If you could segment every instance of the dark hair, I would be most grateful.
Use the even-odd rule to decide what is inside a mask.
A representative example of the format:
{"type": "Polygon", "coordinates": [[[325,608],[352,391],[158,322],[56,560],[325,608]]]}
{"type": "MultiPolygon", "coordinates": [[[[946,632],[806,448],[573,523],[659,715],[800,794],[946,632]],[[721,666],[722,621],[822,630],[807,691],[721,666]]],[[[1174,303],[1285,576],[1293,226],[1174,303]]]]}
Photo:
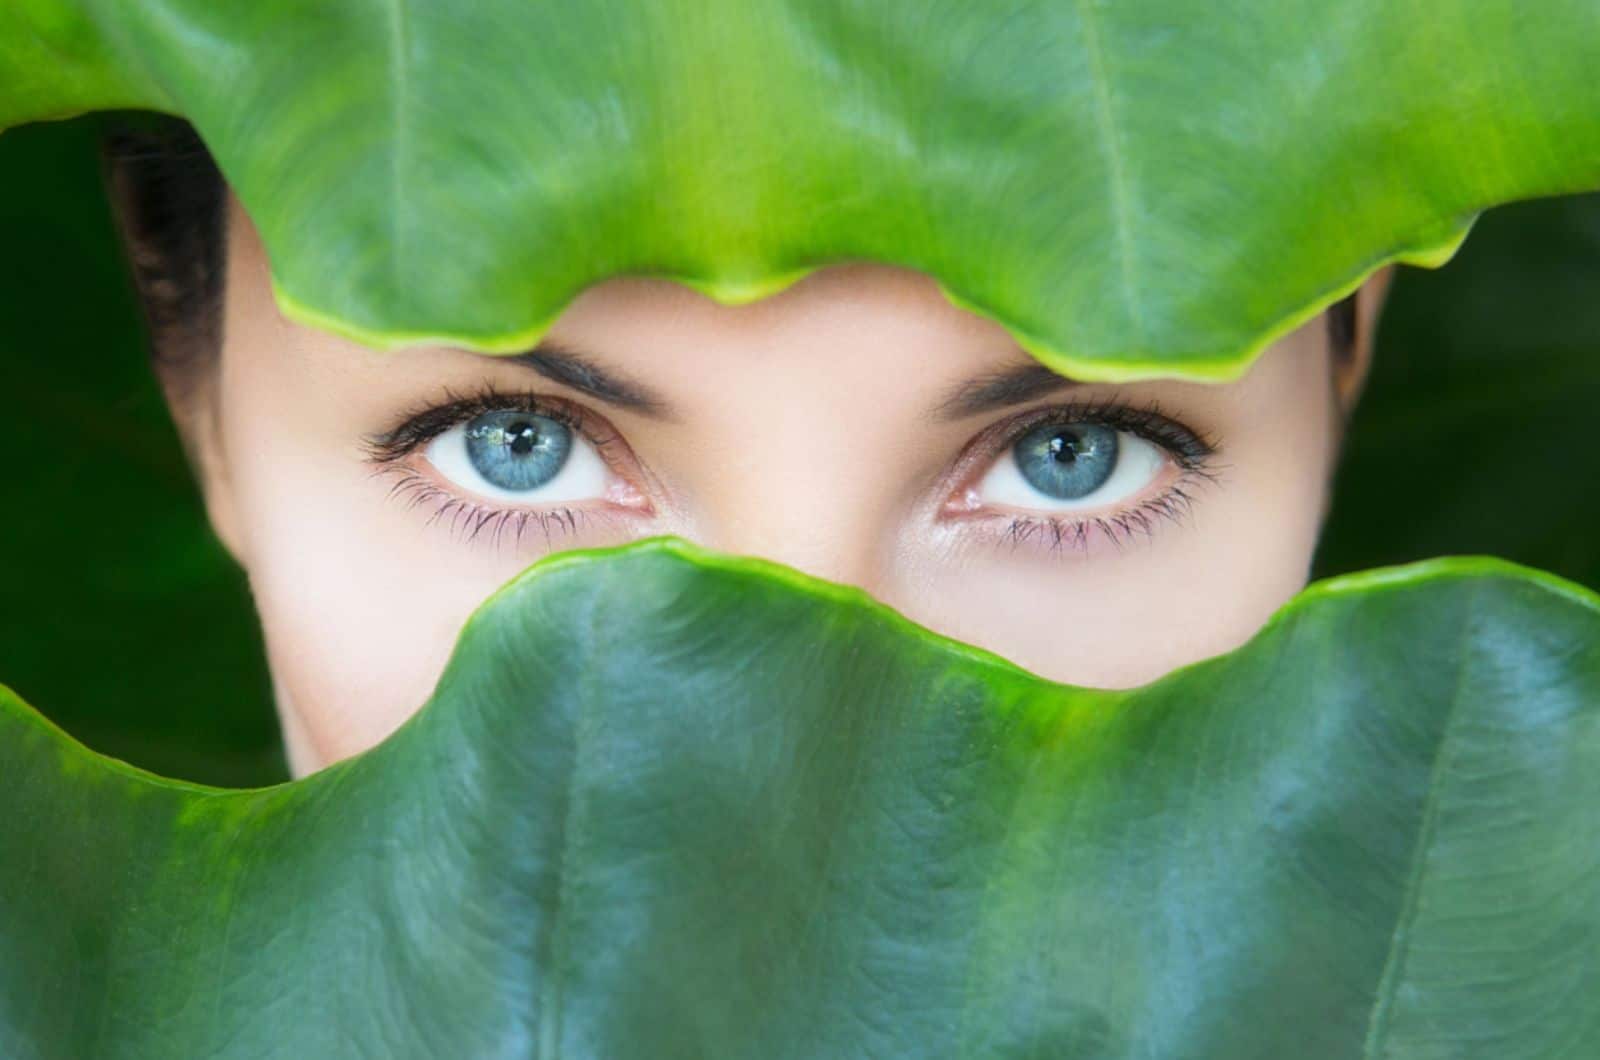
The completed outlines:
{"type": "Polygon", "coordinates": [[[100,141],[102,173],[148,329],[151,356],[169,386],[188,387],[220,353],[222,296],[226,261],[226,184],[209,151],[190,124],[172,117],[140,114],[106,119],[100,141]]]}
{"type": "MultiPolygon", "coordinates": [[[[221,336],[221,301],[225,263],[226,185],[208,150],[190,124],[177,119],[139,115],[137,123],[114,124],[102,139],[102,154],[109,191],[149,327],[153,359],[173,379],[183,384],[217,357],[221,336]]],[[[1324,318],[1334,356],[1342,360],[1353,356],[1356,333],[1356,293],[1332,305],[1324,318]]]]}

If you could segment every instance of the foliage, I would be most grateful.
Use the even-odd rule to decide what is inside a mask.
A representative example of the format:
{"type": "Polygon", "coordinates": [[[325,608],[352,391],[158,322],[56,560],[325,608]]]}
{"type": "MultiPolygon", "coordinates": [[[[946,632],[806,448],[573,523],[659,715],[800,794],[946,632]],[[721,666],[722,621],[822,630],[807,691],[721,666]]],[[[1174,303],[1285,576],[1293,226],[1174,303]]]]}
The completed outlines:
{"type": "Polygon", "coordinates": [[[12,0],[0,9],[0,127],[92,109],[139,107],[178,113],[195,122],[264,236],[283,307],[299,319],[382,345],[428,338],[499,352],[527,347],[584,285],[619,272],[665,273],[731,302],[763,296],[830,260],[869,257],[934,275],[958,303],[997,319],[1046,363],[1083,378],[1236,376],[1268,340],[1309,317],[1388,259],[1438,263],[1456,246],[1476,212],[1501,201],[1600,187],[1600,120],[1591,73],[1600,63],[1600,7],[1586,0],[1456,0],[1249,3],[1219,13],[1168,0],[936,3],[925,0],[591,0],[582,4],[327,0],[218,5],[211,0],[12,0]]]}
{"type": "Polygon", "coordinates": [[[186,1056],[945,1057],[1572,1057],[1600,1050],[1600,995],[1590,988],[1600,913],[1600,856],[1589,825],[1600,790],[1600,597],[1492,560],[1441,561],[1320,584],[1280,613],[1248,647],[1130,692],[1089,692],[1046,683],[992,657],[918,629],[855,591],[659,538],[610,552],[565,554],[538,564],[474,616],[432,701],[379,747],[282,787],[230,792],[164,781],[86,752],[14,699],[0,697],[0,772],[8,778],[8,812],[0,821],[0,1049],[6,1056],[186,1056]]]}
{"type": "MultiPolygon", "coordinates": [[[[1559,579],[1487,560],[1447,560],[1320,584],[1288,606],[1248,647],[1124,694],[1063,688],[916,628],[852,591],[661,541],[542,562],[478,613],[430,705],[374,750],[294,784],[230,791],[165,780],[87,750],[0,689],[0,1056],[372,1055],[763,1056],[1557,1057],[1600,1052],[1595,953],[1600,867],[1588,820],[1600,786],[1600,601],[1559,579]]],[[[591,4],[12,0],[0,8],[0,127],[87,110],[145,107],[193,119],[265,236],[282,305],[295,317],[381,346],[428,338],[499,353],[527,346],[583,285],[620,272],[665,273],[731,302],[765,295],[829,260],[870,257],[928,271],[958,303],[993,317],[1048,364],[1087,379],[1236,376],[1263,345],[1393,258],[1439,264],[1487,205],[1600,185],[1600,121],[1589,74],[1600,59],[1600,9],[1585,0],[1260,3],[1198,17],[1173,0],[947,5],[895,0],[597,0],[591,4]]],[[[72,354],[110,344],[111,322],[24,300],[34,275],[11,267],[6,367],[34,399],[0,430],[83,445],[67,470],[21,462],[1,662],[28,682],[58,663],[28,651],[43,631],[85,674],[85,687],[124,720],[163,701],[190,732],[206,702],[135,646],[152,604],[193,630],[200,591],[244,592],[199,524],[151,397],[109,402],[134,369],[72,354]],[[93,491],[103,517],[165,496],[173,523],[48,520],[50,506],[93,491]],[[36,558],[62,549],[117,555],[75,594],[36,558]],[[94,641],[84,611],[122,606],[128,635],[94,641]],[[45,322],[23,348],[19,306],[45,322]]],[[[1475,388],[1457,368],[1432,381],[1464,397],[1436,407],[1408,361],[1389,356],[1413,396],[1373,410],[1354,459],[1388,465],[1428,430],[1484,457],[1455,512],[1483,509],[1557,475],[1528,474],[1529,392],[1565,409],[1576,367],[1501,361],[1506,386],[1475,388]],[[1485,421],[1514,442],[1479,449],[1485,421]]],[[[206,643],[259,677],[252,637],[217,630],[206,643]]],[[[1328,555],[1363,556],[1337,522],[1328,555]]],[[[1540,336],[1527,349],[1589,357],[1540,336]]]]}

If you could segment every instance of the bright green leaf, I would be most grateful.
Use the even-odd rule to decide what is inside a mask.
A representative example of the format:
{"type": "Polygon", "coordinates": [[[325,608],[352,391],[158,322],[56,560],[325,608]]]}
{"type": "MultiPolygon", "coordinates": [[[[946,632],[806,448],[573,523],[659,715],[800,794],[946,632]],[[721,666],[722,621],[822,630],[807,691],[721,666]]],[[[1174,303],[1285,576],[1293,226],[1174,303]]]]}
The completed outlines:
{"type": "Polygon", "coordinates": [[[572,553],[539,564],[477,613],[430,704],[377,748],[292,784],[232,792],[164,781],[87,752],[13,698],[0,697],[0,1053],[8,1057],[525,1056],[584,1058],[826,1057],[1557,1058],[1600,1052],[1600,855],[1592,820],[1600,798],[1600,599],[1551,578],[1488,560],[1443,561],[1320,584],[1285,609],[1246,648],[1125,693],[1052,686],[973,649],[929,635],[856,592],[660,539],[599,555],[572,553]]]}
{"type": "Polygon", "coordinates": [[[90,108],[142,106],[182,114],[196,124],[264,235],[283,307],[296,317],[379,346],[433,339],[500,353],[528,346],[583,287],[615,273],[664,273],[732,303],[767,295],[830,260],[867,258],[930,272],[957,303],[995,318],[1047,363],[1082,378],[1234,377],[1266,342],[1311,316],[1388,259],[1438,263],[1455,248],[1477,210],[1502,201],[1600,186],[1600,6],[1589,0],[1260,1],[1218,9],[1176,0],[1013,0],[943,5],[914,0],[585,0],[581,3],[413,0],[10,0],[0,8],[0,126],[90,108]]]}

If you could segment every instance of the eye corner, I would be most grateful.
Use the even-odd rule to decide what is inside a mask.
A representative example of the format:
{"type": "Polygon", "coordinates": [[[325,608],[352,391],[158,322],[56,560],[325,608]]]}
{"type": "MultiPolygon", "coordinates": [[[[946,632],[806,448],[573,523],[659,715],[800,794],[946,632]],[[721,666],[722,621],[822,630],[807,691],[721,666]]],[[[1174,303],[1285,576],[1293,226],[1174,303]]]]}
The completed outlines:
{"type": "Polygon", "coordinates": [[[373,466],[375,472],[379,472],[403,459],[404,451],[399,448],[392,437],[385,433],[364,434],[358,439],[357,446],[363,463],[373,466]]]}

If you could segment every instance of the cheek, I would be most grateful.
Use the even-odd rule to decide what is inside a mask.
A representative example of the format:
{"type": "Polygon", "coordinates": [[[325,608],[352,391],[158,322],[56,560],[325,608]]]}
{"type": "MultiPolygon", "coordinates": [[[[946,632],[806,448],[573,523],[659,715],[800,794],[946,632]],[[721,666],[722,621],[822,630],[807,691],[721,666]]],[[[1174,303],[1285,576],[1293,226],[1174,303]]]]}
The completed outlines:
{"type": "MultiPolygon", "coordinates": [[[[387,485],[371,478],[359,458],[335,444],[318,444],[316,431],[259,433],[274,440],[233,461],[237,509],[250,545],[249,573],[286,729],[307,745],[297,749],[297,764],[313,769],[369,748],[391,733],[427,700],[469,614],[525,564],[523,559],[441,546],[439,528],[425,529],[418,518],[395,518],[399,506],[386,499],[387,485]]],[[[251,417],[242,414],[235,422],[246,429],[251,417]]]]}
{"type": "Polygon", "coordinates": [[[292,712],[312,769],[359,752],[381,741],[423,704],[441,672],[456,635],[476,601],[453,598],[435,582],[424,592],[411,591],[401,580],[361,559],[338,561],[330,552],[330,542],[312,535],[296,541],[280,533],[282,548],[262,557],[252,581],[282,712],[292,712]]]}
{"type": "Polygon", "coordinates": [[[382,402],[359,369],[368,356],[279,321],[265,281],[230,285],[229,344],[222,362],[220,419],[231,506],[261,623],[283,724],[297,773],[314,769],[378,744],[426,702],[467,618],[477,606],[530,561],[530,556],[456,547],[447,533],[388,497],[390,481],[373,478],[359,445],[362,433],[382,421],[382,402]]]}

